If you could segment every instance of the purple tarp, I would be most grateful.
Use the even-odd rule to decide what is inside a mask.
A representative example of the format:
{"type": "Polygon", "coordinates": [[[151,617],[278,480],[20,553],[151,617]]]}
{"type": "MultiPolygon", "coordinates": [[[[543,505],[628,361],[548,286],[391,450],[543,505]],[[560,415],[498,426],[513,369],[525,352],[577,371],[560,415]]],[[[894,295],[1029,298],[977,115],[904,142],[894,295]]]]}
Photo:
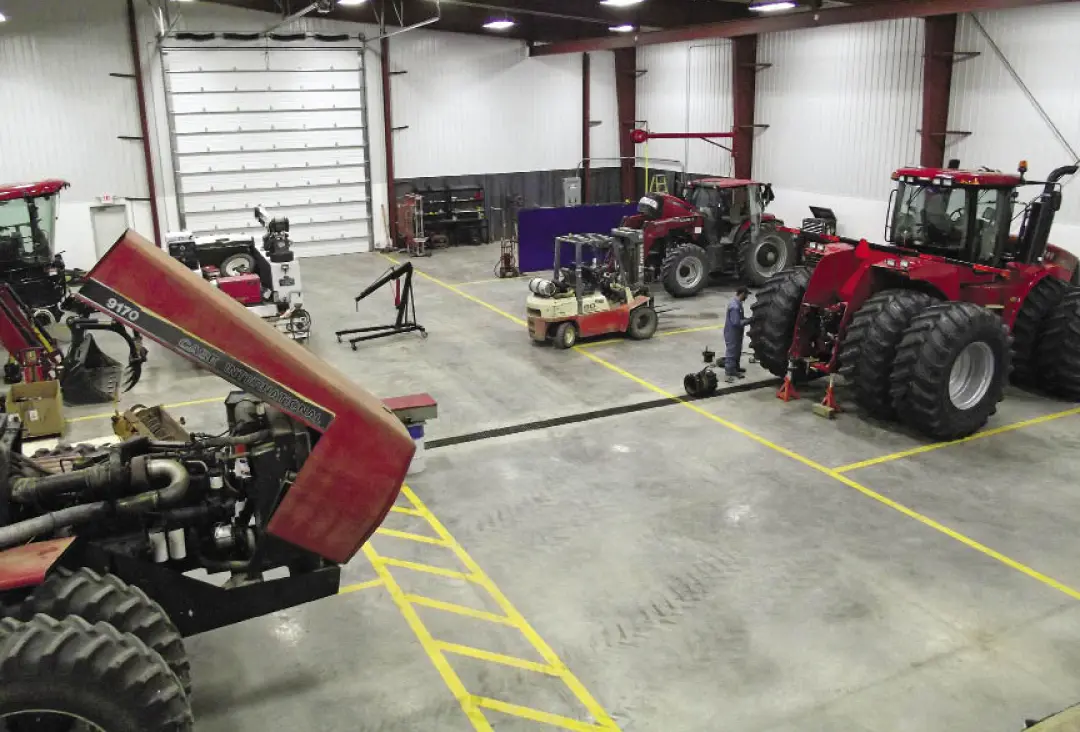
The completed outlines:
{"type": "Polygon", "coordinates": [[[620,223],[623,218],[636,212],[636,204],[609,204],[572,207],[523,209],[518,214],[519,252],[519,266],[522,272],[534,272],[552,269],[554,256],[554,241],[556,237],[568,234],[602,233],[607,234],[620,223]]]}

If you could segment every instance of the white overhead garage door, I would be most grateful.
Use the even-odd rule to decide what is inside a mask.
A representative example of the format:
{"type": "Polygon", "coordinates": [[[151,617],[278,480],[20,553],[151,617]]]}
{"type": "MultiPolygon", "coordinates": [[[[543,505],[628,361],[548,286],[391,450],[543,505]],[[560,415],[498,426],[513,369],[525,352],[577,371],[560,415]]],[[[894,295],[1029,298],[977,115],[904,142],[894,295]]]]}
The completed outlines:
{"type": "Polygon", "coordinates": [[[369,251],[373,237],[368,165],[363,55],[354,50],[318,49],[290,50],[244,49],[215,50],[194,48],[164,51],[175,172],[183,227],[197,235],[257,234],[260,229],[251,211],[258,204],[290,219],[294,250],[299,257],[369,251]]]}

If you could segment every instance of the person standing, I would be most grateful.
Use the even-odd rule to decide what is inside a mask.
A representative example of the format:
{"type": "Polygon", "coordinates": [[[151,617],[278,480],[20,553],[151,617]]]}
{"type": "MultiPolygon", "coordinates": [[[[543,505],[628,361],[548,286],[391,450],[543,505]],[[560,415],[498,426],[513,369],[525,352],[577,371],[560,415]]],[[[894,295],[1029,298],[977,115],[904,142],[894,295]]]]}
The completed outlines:
{"type": "Polygon", "coordinates": [[[745,316],[743,305],[749,294],[749,289],[745,286],[740,286],[727,308],[724,332],[726,350],[725,355],[725,370],[727,383],[732,383],[739,379],[745,378],[745,370],[740,364],[745,328],[749,325],[749,321],[745,316]]]}

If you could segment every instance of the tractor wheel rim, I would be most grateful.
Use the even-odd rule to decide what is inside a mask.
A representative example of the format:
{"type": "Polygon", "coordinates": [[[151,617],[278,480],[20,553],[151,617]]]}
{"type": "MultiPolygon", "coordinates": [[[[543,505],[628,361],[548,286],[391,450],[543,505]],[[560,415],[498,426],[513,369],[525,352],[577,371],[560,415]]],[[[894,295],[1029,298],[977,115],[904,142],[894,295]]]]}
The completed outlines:
{"type": "Polygon", "coordinates": [[[988,344],[980,341],[971,343],[960,352],[951,369],[949,380],[949,398],[955,408],[962,411],[973,408],[983,399],[989,390],[995,376],[996,366],[993,351],[988,344]]]}
{"type": "Polygon", "coordinates": [[[47,710],[26,710],[26,711],[3,715],[0,719],[1,728],[15,730],[16,732],[41,730],[45,732],[107,732],[93,723],[77,715],[47,710]]]}
{"type": "Polygon", "coordinates": [[[704,276],[704,267],[699,259],[691,257],[684,260],[679,264],[676,274],[676,278],[678,283],[681,287],[690,289],[696,287],[704,276]]]}
{"type": "Polygon", "coordinates": [[[787,251],[782,242],[778,241],[775,237],[769,236],[759,242],[754,258],[760,273],[767,276],[776,274],[784,270],[787,264],[787,251]]]}

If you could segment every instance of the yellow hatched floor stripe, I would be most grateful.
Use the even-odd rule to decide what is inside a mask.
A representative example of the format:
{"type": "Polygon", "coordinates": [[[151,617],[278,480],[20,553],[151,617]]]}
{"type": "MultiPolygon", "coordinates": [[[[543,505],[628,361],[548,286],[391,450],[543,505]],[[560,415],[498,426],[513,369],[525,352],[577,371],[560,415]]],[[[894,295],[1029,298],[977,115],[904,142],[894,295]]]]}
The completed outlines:
{"type": "Polygon", "coordinates": [[[408,594],[405,598],[412,604],[439,610],[486,621],[514,627],[514,623],[508,618],[492,613],[420,595],[408,594]]]}
{"type": "Polygon", "coordinates": [[[409,532],[381,528],[376,531],[377,535],[393,537],[416,542],[430,544],[440,546],[445,546],[445,542],[439,538],[426,536],[409,532]]]}
{"type": "Polygon", "coordinates": [[[347,594],[372,588],[382,586],[383,580],[379,578],[376,579],[348,585],[340,588],[338,594],[347,594]]]}
{"type": "Polygon", "coordinates": [[[437,648],[443,652],[496,663],[512,667],[553,676],[561,675],[559,670],[537,662],[473,647],[448,642],[436,641],[437,648]]]}
{"type": "Polygon", "coordinates": [[[590,724],[562,716],[485,697],[476,698],[476,704],[480,707],[541,723],[577,732],[602,732],[611,728],[598,725],[590,724]]]}
{"type": "Polygon", "coordinates": [[[387,557],[383,557],[379,560],[382,564],[445,577],[470,581],[477,581],[476,577],[457,571],[435,566],[410,561],[387,557]]]}
{"type": "Polygon", "coordinates": [[[391,512],[398,513],[415,516],[421,516],[420,512],[412,508],[397,506],[393,506],[390,510],[391,512]]]}
{"type": "Polygon", "coordinates": [[[943,448],[962,444],[1042,424],[1062,418],[1080,414],[1080,408],[1071,408],[1066,410],[1043,416],[1014,423],[983,431],[962,439],[925,445],[834,468],[837,473],[842,473],[873,466],[937,450],[943,448]]]}

